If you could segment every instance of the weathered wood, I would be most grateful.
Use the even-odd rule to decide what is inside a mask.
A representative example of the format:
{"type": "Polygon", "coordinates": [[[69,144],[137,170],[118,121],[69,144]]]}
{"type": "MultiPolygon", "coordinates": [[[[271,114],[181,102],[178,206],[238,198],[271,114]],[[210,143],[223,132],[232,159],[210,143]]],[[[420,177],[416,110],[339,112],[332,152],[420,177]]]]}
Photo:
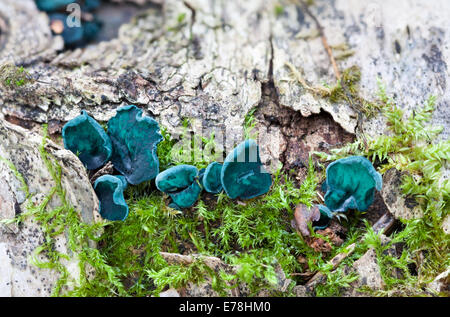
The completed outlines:
{"type": "MultiPolygon", "coordinates": [[[[98,120],[105,121],[111,118],[119,105],[133,103],[152,114],[171,133],[176,134],[184,118],[191,118],[193,132],[207,136],[214,130],[219,145],[225,143],[225,153],[242,137],[245,117],[251,109],[259,107],[264,100],[301,114],[302,118],[325,112],[347,132],[355,133],[358,123],[361,131],[371,136],[386,134],[386,125],[381,116],[358,122],[359,112],[345,101],[334,103],[311,89],[325,84],[332,86],[336,83],[335,72],[357,64],[361,71],[361,96],[369,101],[377,97],[377,76],[386,84],[387,91],[409,115],[430,95],[437,95],[437,108],[432,123],[444,125],[443,138],[448,139],[450,131],[448,69],[450,33],[450,2],[446,0],[427,2],[420,0],[361,1],[357,0],[316,0],[306,11],[298,1],[261,0],[248,1],[167,0],[142,12],[129,23],[122,26],[116,39],[91,45],[83,49],[61,52],[63,42],[61,38],[51,36],[47,15],[37,10],[33,0],[1,0],[0,5],[0,65],[7,63],[24,66],[33,80],[19,87],[0,85],[0,111],[11,121],[35,123],[55,123],[51,130],[57,132],[61,124],[77,116],[81,109],[86,109],[98,120]],[[355,53],[345,59],[338,59],[333,47],[345,44],[355,53]],[[275,93],[264,95],[263,90],[272,86],[275,93]],[[275,6],[282,4],[282,14],[276,14],[275,6]],[[324,47],[323,34],[326,34],[328,48],[324,47]],[[320,23],[319,31],[313,17],[320,23]]],[[[271,123],[270,116],[257,123],[260,128],[261,156],[268,160],[287,156],[286,136],[279,132],[280,127],[271,123]]],[[[11,206],[11,198],[5,194],[3,198],[11,206]]],[[[91,198],[79,196],[84,203],[91,198]]],[[[304,125],[313,131],[315,125],[304,125]]]]}
{"type": "MultiPolygon", "coordinates": [[[[229,146],[242,136],[242,125],[249,110],[260,105],[262,85],[272,80],[277,92],[277,102],[306,116],[323,111],[328,112],[347,132],[355,133],[358,112],[345,102],[334,104],[308,90],[294,78],[288,64],[295,67],[309,86],[334,85],[336,81],[330,59],[317,32],[317,26],[299,2],[282,2],[283,12],[277,16],[274,9],[279,1],[221,1],[191,0],[183,1],[169,0],[140,14],[128,24],[122,26],[117,39],[92,45],[87,48],[56,54],[62,47],[62,39],[50,36],[47,15],[38,12],[32,0],[4,0],[0,5],[0,18],[3,22],[0,51],[0,62],[13,62],[18,65],[25,65],[33,78],[38,78],[39,82],[15,89],[0,88],[0,105],[4,114],[42,123],[52,120],[64,122],[78,115],[81,109],[87,109],[97,120],[109,120],[118,104],[134,103],[147,110],[172,132],[176,132],[184,117],[196,119],[193,130],[208,135],[212,131],[229,146]]],[[[450,25],[445,13],[450,11],[450,4],[444,0],[425,5],[421,0],[385,1],[321,1],[308,8],[326,34],[329,48],[345,44],[355,52],[353,56],[335,62],[341,71],[351,65],[360,66],[362,75],[361,88],[362,97],[371,100],[376,98],[378,76],[386,83],[388,93],[395,93],[397,101],[410,112],[431,94],[438,95],[438,108],[433,122],[442,124],[446,127],[442,137],[448,138],[449,117],[447,105],[450,99],[446,76],[448,55],[444,43],[448,42],[450,35],[444,31],[450,25]]],[[[378,117],[362,123],[362,129],[371,136],[384,133],[384,121],[378,117]]],[[[279,141],[270,143],[283,144],[283,135],[278,135],[279,141]]],[[[271,149],[272,156],[283,155],[271,149]]]]}
{"type": "MultiPolygon", "coordinates": [[[[7,122],[0,118],[0,221],[11,221],[16,217],[29,211],[30,205],[36,207],[48,199],[47,211],[62,205],[59,195],[48,196],[57,185],[46,165],[45,161],[40,152],[42,136],[7,122]]],[[[36,251],[48,238],[42,228],[33,215],[29,215],[18,225],[0,223],[0,296],[49,296],[56,282],[60,276],[59,272],[34,266],[31,261],[36,251]]],[[[65,200],[79,212],[81,220],[87,223],[91,223],[101,220],[98,210],[98,200],[90,184],[84,167],[75,155],[69,151],[63,149],[49,140],[44,149],[57,160],[61,167],[61,185],[65,193],[65,200]]],[[[70,278],[78,281],[79,277],[78,257],[70,250],[68,236],[64,232],[55,237],[55,242],[53,246],[57,252],[68,255],[68,259],[62,259],[62,264],[66,266],[70,278]]],[[[41,261],[50,261],[44,252],[35,257],[41,261]]],[[[90,275],[93,270],[87,269],[90,275]]]]}

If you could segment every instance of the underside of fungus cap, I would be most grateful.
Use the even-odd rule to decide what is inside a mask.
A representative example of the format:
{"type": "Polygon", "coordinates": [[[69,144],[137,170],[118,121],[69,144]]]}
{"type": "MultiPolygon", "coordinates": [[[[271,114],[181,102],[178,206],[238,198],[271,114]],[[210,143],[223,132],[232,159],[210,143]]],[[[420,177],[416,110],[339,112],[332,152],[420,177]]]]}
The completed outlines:
{"type": "Polygon", "coordinates": [[[83,110],[81,115],[71,120],[65,124],[62,130],[62,135],[65,148],[76,154],[84,165],[90,170],[99,168],[107,162],[111,156],[112,152],[112,145],[109,137],[101,126],[83,110]]]}
{"type": "Polygon", "coordinates": [[[312,224],[314,229],[318,229],[320,230],[324,229],[328,226],[331,221],[333,217],[333,215],[329,208],[323,205],[315,205],[319,208],[320,216],[318,220],[313,222],[312,224]]]}
{"type": "Polygon", "coordinates": [[[325,199],[325,204],[331,211],[338,212],[343,212],[349,209],[356,209],[360,211],[365,211],[373,203],[375,190],[381,190],[382,186],[382,177],[374,168],[370,161],[361,156],[354,156],[338,160],[332,163],[327,167],[326,174],[326,184],[322,186],[326,190],[325,199]]]}
{"type": "Polygon", "coordinates": [[[194,204],[198,199],[202,189],[197,181],[195,180],[192,184],[182,190],[176,192],[168,193],[171,198],[176,205],[181,208],[188,208],[194,205],[194,204]]]}
{"type": "Polygon", "coordinates": [[[223,189],[221,181],[221,176],[222,164],[221,164],[217,162],[211,162],[207,167],[202,178],[202,184],[204,188],[207,192],[216,194],[218,193],[223,189]]]}
{"type": "Polygon", "coordinates": [[[250,199],[266,193],[269,191],[272,183],[271,176],[264,168],[261,162],[259,154],[259,148],[254,140],[246,140],[238,145],[225,159],[221,172],[221,183],[227,195],[231,198],[250,199]]]}

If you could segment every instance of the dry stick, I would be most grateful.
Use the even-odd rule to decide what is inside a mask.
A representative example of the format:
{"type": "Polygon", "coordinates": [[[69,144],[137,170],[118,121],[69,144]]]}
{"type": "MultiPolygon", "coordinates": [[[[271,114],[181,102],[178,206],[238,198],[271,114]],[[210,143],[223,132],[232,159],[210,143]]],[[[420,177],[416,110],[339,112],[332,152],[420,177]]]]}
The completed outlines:
{"type": "MultiPolygon", "coordinates": [[[[391,230],[395,220],[388,212],[380,218],[372,227],[376,233],[380,232],[386,234],[391,230]]],[[[352,244],[348,246],[344,252],[338,254],[329,261],[333,268],[333,270],[336,269],[339,264],[346,258],[353,253],[354,249],[355,249],[356,243],[352,243],[352,244]]],[[[311,278],[306,284],[307,287],[312,287],[321,282],[322,282],[325,277],[323,273],[319,272],[314,275],[311,278]]]]}
{"type": "MultiPolygon", "coordinates": [[[[202,260],[205,265],[215,272],[219,269],[223,269],[232,273],[236,273],[236,267],[229,265],[225,263],[220,259],[216,257],[210,256],[204,256],[197,254],[185,255],[174,253],[160,252],[160,254],[166,262],[170,265],[176,264],[183,265],[188,265],[192,264],[197,260],[202,260]]],[[[238,286],[231,288],[231,295],[236,297],[240,296],[240,291],[238,286]]],[[[227,282],[228,286],[232,286],[235,281],[227,282]]],[[[180,290],[183,292],[183,289],[180,290]]]]}
{"type": "Polygon", "coordinates": [[[333,68],[336,77],[338,81],[340,80],[341,76],[340,72],[338,68],[330,46],[329,45],[322,26],[319,22],[317,18],[312,14],[307,5],[304,1],[300,0],[300,3],[303,9],[306,13],[308,15],[312,18],[318,30],[324,47],[327,53],[333,68]]]}
{"type": "MultiPolygon", "coordinates": [[[[339,264],[346,258],[353,253],[354,249],[355,249],[356,243],[352,243],[352,244],[348,246],[344,252],[338,254],[329,261],[329,264],[331,264],[333,268],[333,270],[336,269],[339,264]]],[[[315,274],[312,277],[306,284],[307,287],[312,287],[321,282],[325,276],[323,273],[319,272],[315,274]]]]}
{"type": "MultiPolygon", "coordinates": [[[[307,4],[303,0],[299,0],[300,3],[303,9],[306,13],[308,15],[312,18],[317,27],[324,47],[328,55],[330,61],[334,70],[335,75],[343,90],[347,97],[348,101],[353,109],[358,112],[358,121],[357,128],[361,129],[362,121],[362,116],[359,110],[355,107],[352,96],[350,94],[346,86],[346,83],[341,79],[341,75],[336,63],[336,61],[333,55],[332,50],[328,43],[322,26],[316,17],[312,13],[309,9],[307,4]]],[[[364,143],[367,144],[367,140],[363,133],[361,133],[364,143]]]]}
{"type": "Polygon", "coordinates": [[[325,87],[319,86],[315,86],[313,87],[309,86],[298,70],[297,70],[293,64],[287,61],[286,60],[285,64],[290,70],[292,74],[295,78],[306,90],[310,91],[315,94],[317,94],[323,96],[328,96],[331,94],[331,90],[325,87]]]}

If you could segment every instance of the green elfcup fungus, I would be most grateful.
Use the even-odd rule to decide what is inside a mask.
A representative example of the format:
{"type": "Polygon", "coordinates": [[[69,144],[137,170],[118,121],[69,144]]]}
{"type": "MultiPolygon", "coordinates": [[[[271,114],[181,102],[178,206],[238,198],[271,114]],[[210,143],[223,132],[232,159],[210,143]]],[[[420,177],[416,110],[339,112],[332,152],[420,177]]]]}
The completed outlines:
{"type": "Polygon", "coordinates": [[[38,8],[40,10],[48,12],[57,11],[55,10],[63,9],[68,5],[72,3],[75,3],[75,0],[35,0],[36,5],[38,8]]]}
{"type": "Polygon", "coordinates": [[[124,220],[128,217],[129,209],[124,197],[124,191],[127,186],[127,182],[123,176],[103,175],[96,180],[94,184],[94,189],[99,199],[100,214],[103,218],[111,221],[124,220]]]}
{"type": "Polygon", "coordinates": [[[381,191],[382,185],[382,177],[375,169],[369,160],[361,156],[353,156],[346,158],[337,160],[329,165],[326,170],[326,180],[322,187],[326,193],[324,198],[326,206],[333,212],[344,212],[348,209],[355,209],[361,211],[365,211],[373,203],[375,190],[381,191]]]}
{"type": "Polygon", "coordinates": [[[79,26],[72,26],[68,25],[68,21],[70,20],[70,16],[66,14],[60,13],[49,13],[50,23],[50,27],[52,31],[55,35],[61,35],[64,41],[65,47],[72,48],[85,45],[96,37],[101,28],[101,23],[95,19],[91,21],[85,21],[79,26]]]}
{"type": "Polygon", "coordinates": [[[87,114],[87,113],[84,109],[80,115],[65,124],[62,130],[62,135],[65,148],[77,154],[82,163],[90,170],[97,169],[106,163],[110,158],[112,154],[112,144],[110,139],[100,124],[87,114]]]}
{"type": "Polygon", "coordinates": [[[111,158],[114,168],[124,175],[128,183],[135,185],[155,178],[159,172],[159,160],[157,156],[157,145],[162,139],[158,123],[153,118],[142,115],[142,110],[133,105],[130,105],[119,108],[116,115],[108,121],[108,134],[113,145],[113,152],[111,158]]]}
{"type": "Polygon", "coordinates": [[[320,217],[317,221],[313,221],[312,225],[314,229],[318,229],[320,230],[324,229],[328,226],[331,221],[333,217],[333,215],[331,211],[327,206],[321,205],[315,205],[317,206],[320,213],[320,217]]]}
{"type": "Polygon", "coordinates": [[[219,193],[223,188],[221,181],[221,176],[222,164],[217,162],[211,162],[207,167],[204,172],[204,174],[201,180],[203,187],[207,192],[215,194],[219,193]]]}
{"type": "Polygon", "coordinates": [[[271,176],[264,168],[261,162],[259,154],[259,148],[254,140],[246,140],[238,145],[232,152],[228,154],[224,162],[221,172],[221,181],[223,188],[228,196],[232,199],[239,198],[244,200],[253,198],[264,194],[268,192],[272,184],[271,176]]]}
{"type": "Polygon", "coordinates": [[[180,165],[169,168],[157,175],[155,182],[157,188],[171,197],[176,207],[183,208],[189,208],[197,201],[202,189],[198,182],[199,171],[195,166],[187,165],[180,165]]]}

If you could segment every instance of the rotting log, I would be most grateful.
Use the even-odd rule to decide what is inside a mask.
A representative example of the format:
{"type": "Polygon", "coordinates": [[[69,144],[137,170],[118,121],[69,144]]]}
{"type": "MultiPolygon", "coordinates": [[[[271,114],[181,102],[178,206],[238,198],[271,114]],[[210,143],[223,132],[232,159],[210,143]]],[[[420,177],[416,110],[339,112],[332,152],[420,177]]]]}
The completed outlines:
{"type": "MultiPolygon", "coordinates": [[[[55,133],[62,124],[78,115],[84,108],[98,120],[105,121],[112,117],[117,106],[132,103],[154,116],[171,133],[176,133],[184,118],[191,118],[194,133],[208,135],[214,131],[219,144],[223,142],[229,147],[243,136],[243,123],[249,111],[260,106],[264,99],[299,114],[301,120],[325,112],[350,135],[358,129],[369,136],[385,134],[386,124],[380,115],[368,120],[358,120],[359,114],[352,104],[344,101],[334,103],[306,88],[326,84],[332,87],[336,82],[335,73],[356,64],[361,72],[360,94],[367,100],[377,99],[377,76],[385,83],[388,92],[409,115],[431,95],[437,96],[437,106],[432,123],[445,126],[441,138],[448,139],[450,124],[450,92],[447,80],[450,34],[446,30],[450,29],[450,1],[438,0],[429,3],[419,0],[362,1],[358,0],[316,0],[307,12],[297,1],[261,0],[249,1],[165,0],[140,13],[129,23],[122,26],[117,38],[80,49],[61,52],[63,44],[62,38],[51,36],[47,15],[37,10],[33,0],[1,0],[0,5],[0,66],[9,63],[24,67],[32,80],[19,87],[0,85],[0,109],[7,120],[24,125],[50,123],[55,133]],[[343,60],[330,59],[330,48],[324,50],[322,31],[326,36],[328,48],[345,44],[355,53],[343,60]],[[276,14],[274,8],[281,3],[283,7],[282,14],[276,14]],[[292,75],[294,68],[302,78],[303,84],[292,75]],[[271,94],[263,92],[266,87],[272,87],[271,94]],[[317,30],[316,18],[322,30],[317,30]]],[[[276,132],[282,129],[267,116],[256,123],[260,131],[262,156],[277,159],[288,156],[287,136],[276,132]]],[[[324,129],[324,134],[334,134],[336,130],[324,129]]],[[[314,130],[314,124],[305,124],[308,129],[314,130]]],[[[75,197],[83,202],[91,198],[75,197]]],[[[308,131],[304,139],[308,142],[308,131]]]]}
{"type": "MultiPolygon", "coordinates": [[[[32,77],[40,81],[14,89],[1,88],[0,101],[3,114],[23,120],[44,123],[54,120],[64,122],[78,115],[81,109],[87,109],[98,120],[109,120],[118,105],[133,103],[147,110],[172,132],[180,126],[183,118],[197,119],[192,128],[196,133],[214,131],[229,144],[242,136],[242,125],[249,110],[259,105],[262,97],[262,85],[272,81],[277,92],[277,102],[306,116],[327,111],[346,131],[354,133],[357,123],[357,112],[346,102],[332,103],[327,99],[316,96],[296,81],[285,63],[290,63],[302,74],[305,81],[313,85],[335,83],[334,71],[321,39],[317,37],[301,37],[296,35],[317,32],[315,23],[298,2],[283,2],[283,14],[275,14],[274,9],[279,1],[220,1],[192,0],[184,1],[168,0],[141,13],[120,29],[118,38],[79,49],[58,54],[63,45],[60,37],[51,37],[46,14],[38,12],[32,0],[17,1],[5,0],[0,5],[1,34],[0,63],[10,62],[25,66],[32,77]],[[179,15],[184,15],[183,22],[178,21],[179,15]]],[[[361,95],[370,101],[376,98],[378,76],[386,83],[388,93],[395,93],[398,103],[410,112],[431,94],[439,96],[434,121],[446,127],[443,137],[448,137],[449,118],[447,105],[450,99],[446,81],[447,61],[444,44],[449,40],[448,28],[450,23],[443,13],[450,12],[450,4],[444,0],[427,5],[418,0],[400,1],[371,1],[370,6],[360,1],[328,1],[320,0],[308,9],[320,23],[330,48],[345,43],[353,49],[354,55],[336,62],[340,70],[356,64],[361,70],[361,95]],[[355,24],[354,17],[358,17],[361,23],[355,24]]],[[[378,117],[363,122],[363,131],[372,135],[383,133],[385,123],[378,117]]]]}

